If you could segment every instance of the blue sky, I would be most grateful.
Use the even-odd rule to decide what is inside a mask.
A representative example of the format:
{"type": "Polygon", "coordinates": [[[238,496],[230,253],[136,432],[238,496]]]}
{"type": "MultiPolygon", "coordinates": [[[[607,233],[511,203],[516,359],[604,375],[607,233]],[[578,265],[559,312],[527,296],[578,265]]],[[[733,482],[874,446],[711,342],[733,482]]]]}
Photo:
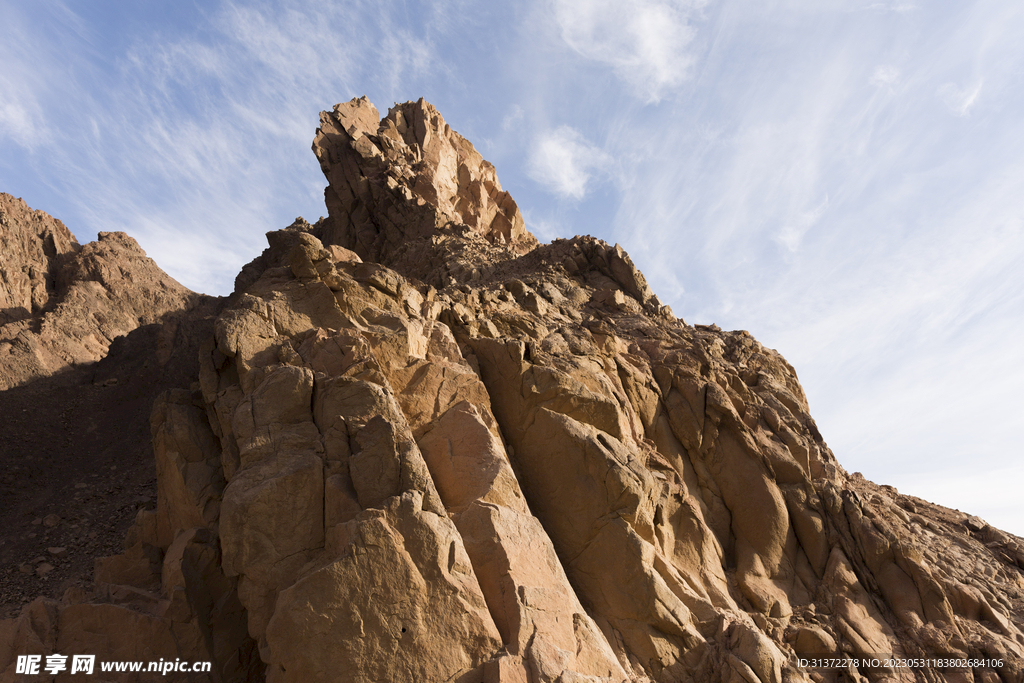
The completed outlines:
{"type": "Polygon", "coordinates": [[[392,102],[425,97],[494,164],[539,239],[589,233],[627,248],[663,300],[687,321],[748,330],[795,365],[823,434],[847,470],[983,518],[1024,535],[1024,362],[1024,5],[1017,0],[945,2],[654,0],[550,0],[543,2],[178,2],[0,0],[0,188],[62,219],[83,242],[106,230],[128,231],[173,276],[194,290],[226,294],[239,268],[264,248],[264,232],[323,214],[323,179],[310,147],[320,110],[365,93],[383,112],[392,102]]]}

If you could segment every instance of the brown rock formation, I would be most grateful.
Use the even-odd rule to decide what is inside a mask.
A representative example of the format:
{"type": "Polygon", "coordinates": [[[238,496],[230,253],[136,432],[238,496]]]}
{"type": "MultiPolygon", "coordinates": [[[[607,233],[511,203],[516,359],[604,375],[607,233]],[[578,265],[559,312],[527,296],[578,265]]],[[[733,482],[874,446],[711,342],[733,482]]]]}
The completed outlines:
{"type": "Polygon", "coordinates": [[[375,107],[364,97],[334,106],[333,112],[324,112],[312,147],[329,182],[324,194],[330,217],[323,229],[324,242],[348,248],[366,260],[392,264],[400,271],[436,286],[448,285],[453,279],[473,281],[480,273],[458,269],[467,259],[451,259],[454,254],[469,249],[481,264],[485,261],[479,254],[501,258],[526,252],[538,244],[525,227],[519,209],[510,195],[502,190],[493,166],[478,154],[472,144],[450,128],[433,106],[423,100],[394,106],[381,120],[375,107]]]}
{"type": "Polygon", "coordinates": [[[40,314],[49,307],[55,288],[55,274],[60,256],[78,251],[80,247],[71,232],[59,221],[40,211],[33,211],[21,200],[0,192],[0,304],[0,325],[40,314]]]}
{"type": "Polygon", "coordinates": [[[12,654],[86,642],[103,658],[131,658],[141,640],[162,656],[214,661],[214,680],[530,683],[685,681],[736,683],[861,680],[1019,682],[1024,680],[1024,548],[1022,541],[971,518],[847,474],[821,439],[792,366],[745,333],[685,324],[660,304],[623,250],[585,236],[537,247],[486,162],[425,103],[398,105],[382,120],[364,99],[323,114],[314,147],[328,178],[329,219],[268,234],[269,248],[244,270],[202,353],[198,388],[168,392],[153,408],[152,430],[159,482],[158,510],[140,515],[121,555],[96,564],[97,594],[70,605],[40,599],[0,628],[16,646],[0,659],[10,673],[12,654]],[[799,660],[811,656],[963,659],[970,663],[953,667],[870,665],[810,669],[799,660]]]}
{"type": "Polygon", "coordinates": [[[73,365],[96,362],[105,356],[112,340],[144,325],[157,323],[170,314],[188,310],[205,302],[205,298],[188,290],[168,276],[142,250],[132,238],[123,233],[100,233],[97,241],[81,246],[61,222],[27,207],[23,201],[0,192],[0,390],[61,371],[73,365]]]}

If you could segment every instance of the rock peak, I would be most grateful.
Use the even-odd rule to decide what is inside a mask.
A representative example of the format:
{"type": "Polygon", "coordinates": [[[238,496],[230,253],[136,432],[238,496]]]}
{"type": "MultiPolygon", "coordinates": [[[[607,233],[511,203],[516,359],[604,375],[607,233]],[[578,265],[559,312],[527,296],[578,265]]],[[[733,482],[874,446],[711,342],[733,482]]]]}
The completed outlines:
{"type": "Polygon", "coordinates": [[[383,119],[366,97],[338,104],[329,112],[321,112],[320,125],[312,146],[328,182],[324,198],[330,215],[323,228],[323,242],[349,248],[364,259],[381,263],[409,276],[437,285],[447,284],[448,263],[456,252],[461,262],[491,262],[520,256],[538,245],[536,238],[526,230],[520,210],[509,193],[502,190],[493,165],[483,159],[470,142],[453,130],[433,106],[422,99],[394,105],[383,119]]]}

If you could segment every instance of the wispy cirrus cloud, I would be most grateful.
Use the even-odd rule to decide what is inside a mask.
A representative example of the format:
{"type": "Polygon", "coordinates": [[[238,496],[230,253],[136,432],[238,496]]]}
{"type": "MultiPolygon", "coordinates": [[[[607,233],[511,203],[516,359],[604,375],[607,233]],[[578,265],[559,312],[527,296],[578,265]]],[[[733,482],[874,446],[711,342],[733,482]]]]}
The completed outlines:
{"type": "Polygon", "coordinates": [[[620,147],[607,146],[614,159],[635,159],[627,171],[632,183],[617,213],[615,238],[628,248],[655,288],[687,320],[750,330],[761,342],[782,352],[798,370],[822,432],[845,466],[878,480],[896,480],[911,493],[948,496],[937,502],[976,511],[1008,529],[1024,530],[1024,517],[1005,487],[993,487],[990,500],[952,496],[959,467],[968,458],[977,468],[997,470],[1020,445],[1017,389],[1024,375],[1005,342],[1024,333],[1024,165],[1024,138],[1016,122],[1024,102],[1018,85],[1024,50],[1012,34],[1024,26],[1024,12],[1010,2],[971,3],[947,14],[929,6],[903,12],[848,12],[803,4],[715,16],[716,43],[701,60],[701,77],[686,87],[688,106],[648,112],[642,124],[631,116],[620,147]],[[918,493],[908,483],[927,468],[936,475],[918,493]],[[957,391],[971,385],[971,398],[957,391]],[[986,424],[983,434],[968,425],[986,424]]]}
{"type": "Polygon", "coordinates": [[[0,28],[0,63],[3,67],[0,71],[0,145],[7,141],[28,151],[38,145],[42,137],[38,122],[42,119],[43,109],[40,102],[39,91],[45,82],[40,80],[41,76],[54,67],[44,49],[40,51],[26,30],[21,29],[28,23],[21,6],[3,6],[5,28],[0,28]]]}
{"type": "Polygon", "coordinates": [[[966,117],[975,105],[982,90],[983,80],[967,87],[961,87],[951,82],[943,84],[937,91],[939,97],[953,114],[959,117],[966,117]]]}
{"type": "Polygon", "coordinates": [[[263,234],[302,213],[311,219],[323,212],[321,173],[308,148],[319,109],[364,93],[379,106],[424,95],[491,160],[540,238],[586,232],[626,246],[661,297],[689,321],[748,329],[796,365],[822,432],[846,468],[901,486],[932,465],[928,496],[988,516],[990,522],[1021,533],[1024,522],[1010,487],[991,486],[991,500],[954,498],[960,462],[1012,476],[1005,454],[1020,452],[1019,387],[1024,380],[1013,341],[1024,336],[1024,136],[1021,132],[1024,6],[1015,0],[969,0],[963,3],[856,2],[701,3],[678,0],[529,0],[524,3],[430,0],[415,2],[240,0],[174,5],[174,24],[139,10],[153,3],[121,4],[132,20],[112,33],[99,4],[0,1],[0,189],[40,190],[33,206],[56,213],[85,240],[89,231],[127,229],[170,272],[196,290],[227,292],[240,265],[263,248],[263,234]]]}
{"type": "MultiPolygon", "coordinates": [[[[372,82],[378,103],[406,99],[403,84],[435,67],[431,38],[361,2],[308,4],[288,1],[277,3],[224,2],[211,8],[201,29],[164,36],[158,27],[128,43],[124,51],[98,63],[90,60],[103,36],[91,35],[88,23],[60,2],[11,29],[0,55],[19,50],[6,64],[0,82],[7,104],[0,106],[0,137],[28,147],[31,155],[21,163],[33,164],[44,153],[63,170],[51,179],[72,209],[63,216],[82,239],[91,239],[88,231],[127,230],[174,276],[195,290],[229,292],[237,269],[263,248],[263,232],[287,225],[299,210],[314,219],[322,213],[323,180],[308,147],[321,109],[365,92],[356,89],[372,82]]],[[[16,172],[9,166],[3,176],[16,172]]]]}

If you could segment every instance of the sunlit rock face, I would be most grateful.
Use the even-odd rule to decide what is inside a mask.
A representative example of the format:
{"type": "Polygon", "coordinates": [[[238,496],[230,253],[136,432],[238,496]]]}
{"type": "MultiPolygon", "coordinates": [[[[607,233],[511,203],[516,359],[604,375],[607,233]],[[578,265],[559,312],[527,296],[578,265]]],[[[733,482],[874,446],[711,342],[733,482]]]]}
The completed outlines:
{"type": "Polygon", "coordinates": [[[537,245],[536,239],[525,229],[522,216],[513,198],[502,190],[493,166],[482,158],[470,142],[449,127],[433,106],[423,100],[394,105],[382,120],[367,98],[358,98],[321,113],[321,124],[312,146],[329,184],[324,193],[329,216],[322,229],[323,241],[351,249],[363,259],[388,264],[408,275],[438,286],[479,277],[479,268],[492,259],[522,254],[537,245]],[[462,257],[452,262],[453,249],[462,257]],[[454,266],[469,267],[469,271],[453,270],[454,266]]]}
{"type": "MultiPolygon", "coordinates": [[[[792,366],[744,332],[688,325],[660,303],[622,249],[585,236],[538,246],[489,165],[425,101],[396,105],[383,120],[364,98],[325,111],[313,146],[327,178],[328,219],[268,234],[269,248],[240,274],[235,294],[203,349],[198,385],[166,394],[153,407],[153,436],[159,476],[158,509],[140,516],[122,554],[97,565],[97,595],[72,606],[39,600],[18,619],[0,622],[0,642],[35,643],[44,650],[89,637],[94,650],[121,653],[133,641],[114,635],[131,624],[153,651],[171,657],[212,660],[220,680],[510,683],[637,682],[781,683],[795,681],[1024,681],[1024,551],[1019,540],[966,515],[911,498],[844,472],[818,431],[792,366]],[[977,659],[969,668],[807,667],[801,657],[977,659]],[[146,601],[123,586],[144,587],[146,601]]],[[[13,672],[13,653],[0,649],[0,667],[13,672]]]]}

